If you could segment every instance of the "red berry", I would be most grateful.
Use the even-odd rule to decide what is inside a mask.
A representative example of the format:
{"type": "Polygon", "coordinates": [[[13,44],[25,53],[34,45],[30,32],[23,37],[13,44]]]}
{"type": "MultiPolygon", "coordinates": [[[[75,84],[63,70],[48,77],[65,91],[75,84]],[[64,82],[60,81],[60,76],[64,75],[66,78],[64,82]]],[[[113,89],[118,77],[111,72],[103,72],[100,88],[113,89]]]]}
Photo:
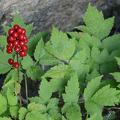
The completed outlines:
{"type": "Polygon", "coordinates": [[[14,60],[10,58],[9,60],[8,58],[8,62],[11,66],[14,62],[14,60]]]}
{"type": "Polygon", "coordinates": [[[14,42],[16,40],[11,36],[10,35],[7,39],[8,44],[10,42],[14,42]]]}
{"type": "Polygon", "coordinates": [[[19,44],[21,46],[25,45],[25,42],[24,41],[20,41],[19,44]]]}
{"type": "Polygon", "coordinates": [[[14,47],[13,43],[10,42],[8,45],[9,46],[12,48],[14,47]]]}
{"type": "Polygon", "coordinates": [[[22,33],[22,28],[18,28],[17,33],[20,34],[22,33]]]}
{"type": "Polygon", "coordinates": [[[26,31],[23,27],[22,32],[22,34],[25,35],[26,33],[26,31]]]}
{"type": "Polygon", "coordinates": [[[22,46],[22,51],[27,51],[28,49],[29,48],[25,45],[22,46]]]}
{"type": "Polygon", "coordinates": [[[24,39],[25,44],[29,43],[28,42],[28,39],[24,39]]]}
{"type": "Polygon", "coordinates": [[[13,53],[12,52],[12,49],[8,49],[8,47],[6,52],[9,54],[13,53]]]}
{"type": "Polygon", "coordinates": [[[24,39],[23,37],[24,40],[28,38],[24,35],[24,39]]]}
{"type": "Polygon", "coordinates": [[[13,49],[8,45],[7,44],[7,49],[9,50],[13,49]]]}
{"type": "Polygon", "coordinates": [[[20,47],[19,46],[15,46],[14,50],[16,51],[14,52],[19,52],[20,51],[20,47]]]}
{"type": "Polygon", "coordinates": [[[14,42],[14,46],[18,46],[19,45],[19,41],[17,40],[15,41],[14,42]]]}
{"type": "Polygon", "coordinates": [[[8,34],[11,35],[14,31],[14,29],[9,29],[8,34]]]}
{"type": "Polygon", "coordinates": [[[13,38],[17,38],[18,37],[18,33],[16,32],[15,32],[12,34],[13,38]]]}
{"type": "Polygon", "coordinates": [[[20,25],[16,24],[13,26],[14,30],[16,30],[20,27],[18,26],[20,25]]]}
{"type": "Polygon", "coordinates": [[[24,57],[28,54],[24,51],[20,51],[19,53],[20,57],[24,57]]]}
{"type": "Polygon", "coordinates": [[[21,41],[25,40],[24,39],[24,35],[19,35],[18,39],[21,41]]]}
{"type": "Polygon", "coordinates": [[[13,65],[14,68],[19,68],[19,63],[18,62],[14,62],[13,65]]]}
{"type": "Polygon", "coordinates": [[[29,41],[28,40],[26,36],[24,36],[23,42],[24,40],[25,44],[29,41]]]}

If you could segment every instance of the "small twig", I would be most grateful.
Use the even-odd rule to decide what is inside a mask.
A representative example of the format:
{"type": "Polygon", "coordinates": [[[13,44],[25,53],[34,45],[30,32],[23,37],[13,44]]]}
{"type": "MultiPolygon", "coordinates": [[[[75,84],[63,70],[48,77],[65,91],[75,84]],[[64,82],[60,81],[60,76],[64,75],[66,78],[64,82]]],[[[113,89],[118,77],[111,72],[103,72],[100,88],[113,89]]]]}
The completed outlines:
{"type": "Polygon", "coordinates": [[[22,101],[24,104],[28,104],[26,99],[25,99],[21,96],[20,95],[18,99],[22,101]]]}
{"type": "Polygon", "coordinates": [[[112,106],[114,107],[107,108],[107,107],[104,109],[112,110],[110,109],[120,110],[120,107],[112,106]]]}

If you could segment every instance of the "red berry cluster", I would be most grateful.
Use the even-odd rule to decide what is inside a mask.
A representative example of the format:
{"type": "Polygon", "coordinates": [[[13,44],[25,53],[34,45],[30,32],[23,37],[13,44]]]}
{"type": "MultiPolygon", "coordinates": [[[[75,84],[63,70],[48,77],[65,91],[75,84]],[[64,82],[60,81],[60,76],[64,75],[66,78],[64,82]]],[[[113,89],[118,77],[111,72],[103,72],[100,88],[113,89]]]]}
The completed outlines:
{"type": "MultiPolygon", "coordinates": [[[[8,42],[7,49],[7,53],[10,54],[14,51],[13,50],[21,57],[25,57],[27,54],[28,48],[26,44],[27,44],[28,40],[26,36],[26,30],[18,25],[17,24],[13,26],[14,27],[8,30],[7,44],[8,42]]],[[[18,68],[19,67],[19,63],[18,62],[14,62],[14,61],[13,59],[9,59],[8,62],[8,63],[14,67],[14,68],[18,68]]]]}

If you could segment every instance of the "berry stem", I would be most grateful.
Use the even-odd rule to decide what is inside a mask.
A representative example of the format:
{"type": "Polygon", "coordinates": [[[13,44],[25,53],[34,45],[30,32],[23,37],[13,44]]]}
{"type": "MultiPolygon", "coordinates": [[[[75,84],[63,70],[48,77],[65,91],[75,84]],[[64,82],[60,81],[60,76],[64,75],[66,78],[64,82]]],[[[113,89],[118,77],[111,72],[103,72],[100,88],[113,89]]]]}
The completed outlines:
{"type": "MultiPolygon", "coordinates": [[[[18,83],[19,81],[19,68],[17,69],[18,71],[18,83]]],[[[17,55],[17,62],[19,62],[18,53],[17,55]]]]}
{"type": "MultiPolygon", "coordinates": [[[[20,106],[22,106],[21,93],[21,91],[19,94],[20,106]]],[[[20,76],[19,78],[20,71],[19,73],[19,68],[17,69],[18,73],[18,83],[20,80],[20,76]]],[[[17,52],[17,62],[19,62],[19,57],[17,52]]]]}

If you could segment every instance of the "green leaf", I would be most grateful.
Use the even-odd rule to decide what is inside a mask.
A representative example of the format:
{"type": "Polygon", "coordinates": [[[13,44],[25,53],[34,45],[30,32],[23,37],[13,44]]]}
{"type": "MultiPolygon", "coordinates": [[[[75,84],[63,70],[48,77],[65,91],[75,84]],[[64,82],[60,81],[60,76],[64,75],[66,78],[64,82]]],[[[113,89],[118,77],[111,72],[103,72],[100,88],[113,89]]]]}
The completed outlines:
{"type": "Polygon", "coordinates": [[[65,89],[65,94],[63,94],[63,98],[65,103],[68,104],[73,104],[78,102],[79,94],[80,90],[79,85],[77,74],[73,74],[71,78],[68,82],[67,87],[65,89]]]}
{"type": "Polygon", "coordinates": [[[20,83],[16,82],[15,83],[15,95],[18,95],[21,91],[21,87],[20,83]]]}
{"type": "Polygon", "coordinates": [[[43,56],[45,51],[44,48],[44,43],[42,39],[40,40],[39,41],[37,45],[34,53],[34,57],[36,61],[39,61],[42,56],[43,56]]]}
{"type": "Polygon", "coordinates": [[[47,51],[45,48],[45,47],[42,37],[40,41],[39,39],[38,45],[37,43],[34,53],[34,57],[37,62],[38,60],[40,64],[50,65],[51,64],[56,64],[60,62],[60,61],[48,52],[47,51]]]}
{"type": "Polygon", "coordinates": [[[6,84],[10,81],[12,81],[16,82],[16,81],[21,82],[23,79],[23,73],[21,72],[19,72],[19,81],[18,80],[18,71],[16,69],[12,69],[7,75],[4,81],[4,84],[6,84]]]}
{"type": "Polygon", "coordinates": [[[89,48],[96,47],[101,48],[102,47],[100,39],[99,39],[96,37],[92,36],[87,33],[81,33],[81,38],[79,40],[79,48],[82,49],[83,49],[87,46],[91,47],[89,48]]]}
{"type": "Polygon", "coordinates": [[[111,73],[111,74],[117,82],[120,82],[120,72],[113,72],[115,73],[111,73]]]}
{"type": "Polygon", "coordinates": [[[42,55],[39,61],[40,64],[45,65],[55,65],[61,63],[60,60],[59,60],[50,54],[45,50],[41,55],[42,55]]]}
{"type": "Polygon", "coordinates": [[[55,79],[59,78],[63,78],[68,71],[69,67],[67,66],[69,65],[59,64],[53,67],[45,73],[42,77],[43,78],[55,78],[55,79]]]}
{"type": "Polygon", "coordinates": [[[70,61],[70,65],[74,71],[76,71],[79,77],[82,79],[89,71],[90,65],[89,67],[90,60],[89,62],[90,54],[90,49],[89,48],[85,48],[83,49],[75,54],[75,55],[70,61]]]}
{"type": "Polygon", "coordinates": [[[117,64],[120,66],[120,58],[116,57],[117,64]]]}
{"type": "Polygon", "coordinates": [[[109,61],[111,62],[106,62],[108,63],[101,64],[100,69],[100,73],[105,74],[111,73],[115,71],[117,71],[118,67],[115,61],[109,61]]]}
{"type": "Polygon", "coordinates": [[[5,117],[0,117],[0,120],[13,120],[11,118],[5,117]]]}
{"type": "Polygon", "coordinates": [[[27,24],[25,28],[27,32],[27,36],[29,37],[32,31],[33,25],[33,23],[32,23],[28,25],[27,24]]]}
{"type": "Polygon", "coordinates": [[[16,14],[13,18],[12,26],[16,25],[14,24],[19,24],[20,26],[25,27],[26,26],[22,18],[19,14],[16,14]]]}
{"type": "Polygon", "coordinates": [[[63,116],[62,116],[62,120],[68,120],[63,116]]]}
{"type": "Polygon", "coordinates": [[[102,64],[108,62],[109,62],[110,59],[108,58],[110,57],[108,51],[105,49],[104,49],[100,51],[101,50],[96,47],[93,47],[91,51],[91,56],[94,61],[98,64],[102,64]]]}
{"type": "Polygon", "coordinates": [[[10,112],[10,114],[13,118],[17,118],[19,107],[17,106],[10,106],[9,110],[10,112]]]}
{"type": "Polygon", "coordinates": [[[89,118],[86,120],[103,120],[103,118],[101,114],[95,114],[93,115],[89,118]]]}
{"type": "Polygon", "coordinates": [[[30,56],[33,56],[34,54],[35,49],[37,44],[38,44],[39,40],[41,40],[41,38],[43,38],[48,35],[47,34],[46,32],[40,32],[38,33],[31,38],[28,43],[28,48],[29,48],[28,52],[30,56]]]}
{"type": "MultiPolygon", "coordinates": [[[[48,120],[48,116],[46,114],[42,114],[38,111],[31,111],[33,112],[29,112],[26,116],[25,120],[48,120]]],[[[49,120],[51,120],[50,118],[49,120]]]]}
{"type": "Polygon", "coordinates": [[[94,7],[90,5],[89,5],[87,10],[85,14],[83,19],[84,21],[86,26],[81,26],[80,30],[81,28],[81,30],[90,34],[100,39],[102,39],[109,35],[110,32],[113,26],[114,22],[114,17],[106,19],[104,19],[102,12],[100,12],[94,7]]]}
{"type": "Polygon", "coordinates": [[[76,48],[75,44],[75,42],[76,44],[75,39],[69,39],[66,33],[62,33],[64,32],[57,30],[59,29],[53,28],[51,37],[49,42],[47,42],[46,47],[47,51],[53,55],[57,58],[61,60],[63,60],[67,61],[71,58],[75,51],[75,46],[76,48]]]}
{"type": "Polygon", "coordinates": [[[46,112],[46,106],[42,104],[34,103],[30,103],[28,106],[28,110],[31,111],[40,111],[38,112],[42,113],[46,112]]]}
{"type": "Polygon", "coordinates": [[[32,65],[34,66],[32,66],[28,69],[27,69],[26,73],[27,71],[27,76],[31,78],[33,80],[41,80],[41,77],[43,73],[42,68],[41,70],[40,66],[32,65]]]}
{"type": "Polygon", "coordinates": [[[18,104],[18,102],[17,95],[16,97],[14,93],[9,87],[7,90],[7,94],[8,104],[12,106],[14,106],[18,104]]]}
{"type": "Polygon", "coordinates": [[[38,96],[34,96],[36,97],[30,97],[29,99],[31,103],[40,103],[41,105],[41,98],[38,96]]]}
{"type": "Polygon", "coordinates": [[[101,64],[106,63],[110,61],[109,59],[110,59],[109,53],[108,53],[107,49],[103,49],[101,52],[100,57],[100,62],[99,63],[101,64]]]}
{"type": "Polygon", "coordinates": [[[102,41],[102,44],[104,48],[105,48],[110,52],[114,50],[119,49],[120,44],[120,40],[119,37],[120,39],[120,34],[115,34],[115,35],[108,37],[102,41]]]}
{"type": "Polygon", "coordinates": [[[102,116],[102,111],[104,106],[111,106],[118,103],[119,102],[119,98],[118,97],[119,91],[114,88],[110,88],[110,85],[107,85],[101,88],[100,84],[101,78],[102,77],[96,77],[96,78],[91,80],[88,84],[85,90],[84,91],[85,107],[88,113],[91,115],[96,114],[94,113],[101,114],[102,116]]]}
{"type": "Polygon", "coordinates": [[[0,35],[0,47],[5,47],[7,44],[7,37],[2,35],[1,37],[0,35]]]}
{"type": "Polygon", "coordinates": [[[55,93],[56,92],[59,91],[61,94],[64,90],[64,88],[67,83],[67,79],[61,78],[55,78],[51,79],[51,80],[49,84],[51,85],[51,87],[55,93]]]}
{"type": "Polygon", "coordinates": [[[104,87],[99,90],[93,95],[92,100],[93,101],[98,104],[104,106],[112,106],[120,102],[119,101],[119,100],[117,96],[120,92],[114,88],[110,88],[110,85],[108,85],[104,87]]]}
{"type": "Polygon", "coordinates": [[[120,57],[120,48],[115,50],[114,50],[110,53],[110,57],[111,61],[113,60],[114,62],[115,57],[120,57]]]}
{"type": "Polygon", "coordinates": [[[7,83],[2,86],[2,93],[6,95],[7,97],[7,92],[8,88],[10,88],[12,92],[13,90],[14,92],[14,86],[15,82],[12,78],[11,80],[7,82],[7,83]]]}
{"type": "Polygon", "coordinates": [[[0,115],[4,113],[5,111],[6,113],[7,107],[7,101],[5,97],[0,93],[0,115]]]}
{"type": "Polygon", "coordinates": [[[52,91],[53,93],[51,86],[47,80],[45,79],[43,79],[41,83],[39,91],[38,90],[40,98],[45,102],[43,103],[48,103],[48,102],[50,99],[52,95],[52,91]]]}
{"type": "Polygon", "coordinates": [[[19,14],[16,14],[13,18],[12,26],[15,26],[13,25],[17,24],[26,29],[27,33],[28,38],[29,37],[31,33],[33,27],[33,23],[32,23],[28,25],[25,24],[23,19],[22,18],[19,14]]]}
{"type": "Polygon", "coordinates": [[[21,62],[23,69],[27,70],[28,69],[33,65],[33,61],[31,57],[28,55],[27,56],[23,58],[22,62],[21,62]]]}
{"type": "Polygon", "coordinates": [[[95,69],[94,69],[89,73],[87,74],[86,79],[88,81],[96,77],[100,76],[100,73],[95,69]]]}
{"type": "Polygon", "coordinates": [[[72,105],[68,107],[67,107],[64,112],[66,112],[66,114],[67,120],[82,120],[82,117],[80,116],[82,116],[80,111],[80,107],[78,105],[74,106],[76,105],[72,105]]]}
{"type": "Polygon", "coordinates": [[[42,77],[42,79],[52,78],[51,79],[49,83],[50,84],[53,91],[56,92],[57,91],[62,92],[64,89],[65,84],[66,86],[67,80],[68,79],[65,79],[67,75],[71,72],[71,69],[67,66],[69,65],[60,64],[58,65],[53,67],[45,73],[42,77]]]}
{"type": "Polygon", "coordinates": [[[47,109],[49,112],[53,109],[58,109],[59,99],[55,98],[51,98],[47,106],[47,109]]]}
{"type": "Polygon", "coordinates": [[[96,113],[98,114],[102,114],[103,106],[101,106],[94,102],[90,100],[86,101],[85,102],[85,107],[87,111],[88,114],[93,115],[96,113]]]}
{"type": "Polygon", "coordinates": [[[72,38],[76,38],[78,41],[80,39],[81,35],[79,32],[68,32],[66,33],[72,37],[72,38]]]}
{"type": "Polygon", "coordinates": [[[93,79],[89,82],[88,83],[88,84],[84,91],[84,95],[85,101],[89,100],[98,89],[100,85],[101,77],[103,76],[98,76],[100,77],[97,77],[93,79]]]}
{"type": "Polygon", "coordinates": [[[25,117],[27,113],[27,109],[25,107],[21,107],[19,110],[19,120],[24,120],[25,117]]]}
{"type": "Polygon", "coordinates": [[[9,54],[2,52],[0,49],[0,57],[1,55],[0,64],[0,74],[3,74],[8,72],[11,68],[12,67],[8,64],[8,60],[11,56],[12,55],[7,55],[9,54]]]}
{"type": "Polygon", "coordinates": [[[91,51],[91,56],[92,58],[95,62],[99,63],[99,62],[100,56],[99,58],[100,54],[100,50],[96,47],[93,47],[91,51]]]}
{"type": "Polygon", "coordinates": [[[10,26],[2,25],[3,27],[3,29],[6,35],[8,35],[8,31],[11,27],[10,26]]]}
{"type": "Polygon", "coordinates": [[[61,116],[60,111],[58,104],[59,104],[59,100],[55,98],[51,98],[47,106],[47,110],[50,116],[56,120],[61,120],[61,116]]]}

